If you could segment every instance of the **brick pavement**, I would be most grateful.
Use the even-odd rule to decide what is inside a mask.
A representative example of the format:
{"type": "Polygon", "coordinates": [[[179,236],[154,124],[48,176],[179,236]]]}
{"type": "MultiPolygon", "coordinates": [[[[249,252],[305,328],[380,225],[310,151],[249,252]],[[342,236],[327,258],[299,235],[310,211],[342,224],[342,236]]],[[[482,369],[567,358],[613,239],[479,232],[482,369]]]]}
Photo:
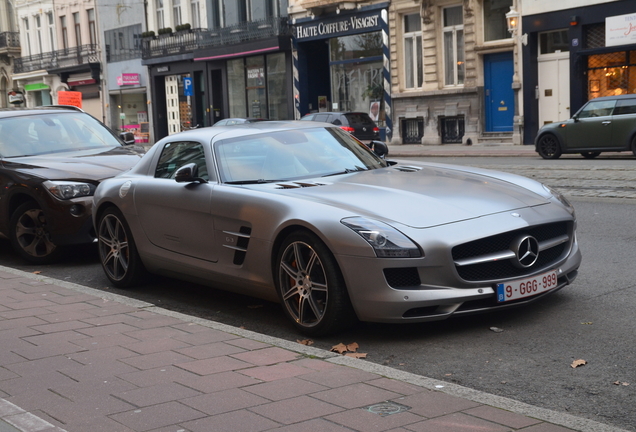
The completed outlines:
{"type": "Polygon", "coordinates": [[[158,308],[154,305],[101,291],[0,266],[0,432],[211,432],[301,431],[305,432],[358,431],[369,432],[392,431],[566,432],[570,431],[617,432],[621,429],[409,373],[240,329],[158,308]]]}

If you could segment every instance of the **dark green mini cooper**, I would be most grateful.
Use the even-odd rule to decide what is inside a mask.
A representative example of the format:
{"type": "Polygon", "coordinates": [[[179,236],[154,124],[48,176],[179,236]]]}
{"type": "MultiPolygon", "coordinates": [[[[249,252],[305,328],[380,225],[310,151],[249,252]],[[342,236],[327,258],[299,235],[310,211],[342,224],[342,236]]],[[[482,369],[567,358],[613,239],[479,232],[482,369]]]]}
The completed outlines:
{"type": "Polygon", "coordinates": [[[536,150],[543,159],[555,159],[566,153],[579,153],[586,158],[595,158],[602,152],[611,152],[632,151],[636,156],[636,94],[602,97],[588,101],[570,120],[546,124],[541,128],[535,141],[536,150]]]}

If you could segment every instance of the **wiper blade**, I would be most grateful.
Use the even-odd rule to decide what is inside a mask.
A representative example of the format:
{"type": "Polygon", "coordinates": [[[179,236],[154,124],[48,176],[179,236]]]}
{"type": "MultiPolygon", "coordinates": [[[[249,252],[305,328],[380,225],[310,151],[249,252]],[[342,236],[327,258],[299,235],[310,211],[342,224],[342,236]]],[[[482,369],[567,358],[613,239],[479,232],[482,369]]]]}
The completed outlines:
{"type": "Polygon", "coordinates": [[[261,184],[277,182],[285,181],[287,180],[274,180],[258,179],[254,179],[252,180],[247,180],[233,181],[225,182],[225,184],[239,185],[248,184],[261,184]]]}
{"type": "Polygon", "coordinates": [[[348,174],[362,171],[366,171],[369,169],[367,168],[360,167],[355,165],[355,169],[347,168],[346,168],[342,171],[340,171],[324,175],[321,177],[326,177],[338,175],[348,174]]]}

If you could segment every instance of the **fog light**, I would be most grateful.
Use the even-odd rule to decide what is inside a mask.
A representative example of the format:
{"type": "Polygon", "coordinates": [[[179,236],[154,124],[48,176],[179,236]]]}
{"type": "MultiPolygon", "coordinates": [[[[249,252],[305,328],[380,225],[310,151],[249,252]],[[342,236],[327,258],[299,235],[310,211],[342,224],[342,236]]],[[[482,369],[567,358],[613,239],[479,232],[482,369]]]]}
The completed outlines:
{"type": "Polygon", "coordinates": [[[77,204],[74,205],[70,207],[70,213],[74,216],[81,216],[84,212],[85,209],[84,206],[77,204]]]}

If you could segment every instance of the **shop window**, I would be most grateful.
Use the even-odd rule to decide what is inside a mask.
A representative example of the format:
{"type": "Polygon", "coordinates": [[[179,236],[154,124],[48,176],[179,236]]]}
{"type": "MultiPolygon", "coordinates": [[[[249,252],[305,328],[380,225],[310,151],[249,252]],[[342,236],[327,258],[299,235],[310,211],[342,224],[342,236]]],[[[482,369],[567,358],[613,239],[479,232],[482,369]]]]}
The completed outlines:
{"type": "Polygon", "coordinates": [[[424,126],[424,122],[423,118],[419,117],[418,118],[402,119],[400,128],[402,137],[403,144],[421,144],[421,140],[423,136],[424,126]]]}
{"type": "Polygon", "coordinates": [[[228,88],[229,102],[230,117],[246,117],[247,108],[246,103],[246,95],[245,72],[244,59],[236,59],[227,61],[228,88]]]}
{"type": "Polygon", "coordinates": [[[588,100],[603,96],[611,96],[636,93],[636,51],[620,51],[611,53],[592,55],[588,56],[587,63],[588,95],[588,100]]]}
{"type": "Polygon", "coordinates": [[[484,0],[483,8],[484,32],[484,41],[490,41],[510,38],[510,35],[507,29],[507,23],[505,14],[510,11],[510,7],[512,6],[512,0],[484,0]]]}
{"type": "Polygon", "coordinates": [[[443,17],[444,77],[444,86],[460,86],[464,84],[465,71],[464,50],[464,39],[463,10],[462,6],[443,8],[443,17]]]}
{"type": "Polygon", "coordinates": [[[404,28],[404,52],[405,74],[405,88],[411,89],[416,88],[421,88],[423,84],[422,46],[421,17],[419,13],[417,14],[411,14],[403,16],[404,28]]]}
{"type": "Polygon", "coordinates": [[[539,34],[539,54],[549,54],[563,52],[569,52],[568,30],[558,30],[554,31],[542,33],[539,34]]]}
{"type": "Polygon", "coordinates": [[[74,14],[73,12],[73,18],[75,33],[75,42],[77,47],[78,47],[82,45],[81,32],[81,24],[80,19],[79,12],[75,12],[74,14]]]}
{"type": "Polygon", "coordinates": [[[268,101],[268,118],[272,120],[280,120],[288,118],[287,107],[287,85],[286,72],[285,53],[275,53],[267,56],[267,79],[268,101]]]}
{"type": "Polygon", "coordinates": [[[256,56],[246,58],[247,87],[247,99],[249,104],[248,109],[248,117],[262,118],[267,116],[265,73],[264,56],[256,56]]]}
{"type": "Polygon", "coordinates": [[[464,135],[464,130],[465,124],[463,114],[458,116],[439,116],[439,122],[440,132],[442,140],[442,144],[461,143],[464,135]]]}
{"type": "MultiPolygon", "coordinates": [[[[371,106],[382,100],[384,91],[383,86],[382,40],[380,31],[357,35],[341,37],[330,39],[330,64],[333,111],[353,111],[370,112],[371,106]]],[[[381,111],[380,120],[385,116],[381,111]]]]}

